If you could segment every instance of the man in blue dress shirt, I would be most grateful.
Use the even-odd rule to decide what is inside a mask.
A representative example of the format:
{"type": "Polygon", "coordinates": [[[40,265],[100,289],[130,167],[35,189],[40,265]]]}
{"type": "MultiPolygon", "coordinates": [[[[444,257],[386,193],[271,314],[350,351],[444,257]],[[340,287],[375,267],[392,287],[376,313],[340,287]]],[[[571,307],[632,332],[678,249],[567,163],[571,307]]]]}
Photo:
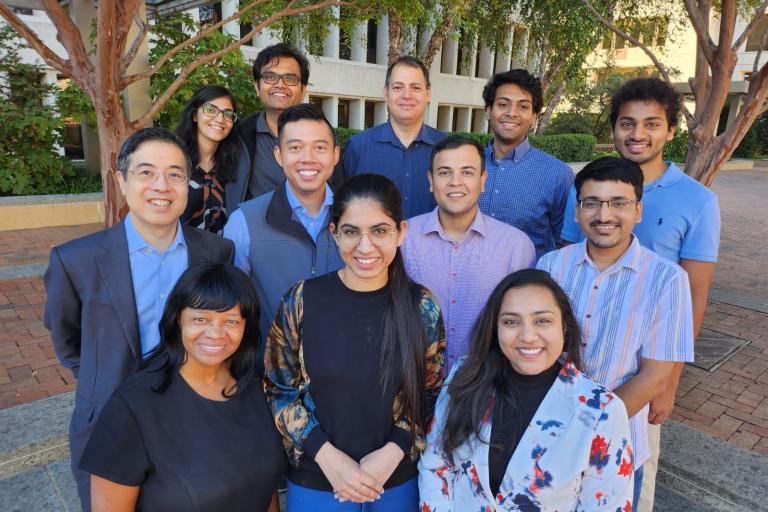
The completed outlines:
{"type": "Polygon", "coordinates": [[[486,149],[486,168],[488,175],[485,191],[481,194],[479,202],[480,210],[487,215],[516,227],[525,233],[535,245],[537,258],[561,245],[560,234],[568,194],[574,182],[573,172],[567,165],[553,156],[529,146],[528,133],[543,105],[541,81],[524,70],[516,69],[494,75],[483,89],[483,97],[493,138],[486,149]]]}
{"type": "Polygon", "coordinates": [[[350,139],[344,153],[343,165],[345,177],[368,172],[384,175],[395,183],[403,196],[404,216],[408,218],[429,212],[436,206],[429,185],[427,174],[431,164],[431,152],[435,144],[444,138],[446,134],[426,125],[424,121],[424,113],[431,96],[429,74],[425,65],[415,57],[405,56],[400,58],[387,69],[384,91],[389,117],[388,121],[356,135],[350,139]]]}

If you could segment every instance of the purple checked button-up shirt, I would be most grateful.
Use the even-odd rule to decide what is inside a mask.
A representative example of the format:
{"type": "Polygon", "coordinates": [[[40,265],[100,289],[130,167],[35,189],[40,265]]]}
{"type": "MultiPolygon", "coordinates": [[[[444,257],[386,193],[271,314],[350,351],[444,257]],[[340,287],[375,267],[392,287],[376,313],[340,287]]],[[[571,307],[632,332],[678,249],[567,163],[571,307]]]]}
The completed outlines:
{"type": "Polygon", "coordinates": [[[536,262],[534,244],[522,231],[478,212],[471,226],[457,243],[446,236],[440,223],[437,208],[431,212],[408,219],[409,228],[401,250],[404,258],[406,270],[411,279],[432,291],[438,298],[445,323],[447,345],[445,367],[447,373],[455,361],[467,353],[474,323],[492,291],[500,281],[510,273],[523,268],[531,268],[536,262]]]}

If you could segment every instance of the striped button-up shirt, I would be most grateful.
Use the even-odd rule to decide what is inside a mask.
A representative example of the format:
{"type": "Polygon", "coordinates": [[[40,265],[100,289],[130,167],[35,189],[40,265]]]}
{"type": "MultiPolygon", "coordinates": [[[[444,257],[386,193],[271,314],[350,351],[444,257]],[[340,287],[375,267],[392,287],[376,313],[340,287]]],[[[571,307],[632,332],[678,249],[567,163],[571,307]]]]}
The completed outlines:
{"type": "Polygon", "coordinates": [[[440,223],[437,208],[431,212],[408,220],[409,228],[401,248],[407,273],[411,279],[432,291],[439,300],[446,328],[446,352],[445,369],[447,373],[456,361],[467,353],[473,325],[491,293],[498,283],[511,272],[524,268],[531,268],[535,263],[535,249],[529,238],[520,230],[488,217],[478,211],[473,223],[459,241],[455,242],[446,236],[440,223]]]}
{"type": "MultiPolygon", "coordinates": [[[[621,258],[601,273],[588,256],[584,241],[545,255],[536,266],[550,273],[570,298],[574,311],[582,329],[582,358],[585,372],[596,381],[611,390],[615,390],[636,375],[640,369],[640,358],[669,361],[693,361],[693,334],[691,296],[687,275],[681,267],[640,245],[634,235],[631,245],[621,258]]],[[[630,421],[636,468],[640,467],[650,455],[647,439],[648,409],[647,403],[630,421]]]]}

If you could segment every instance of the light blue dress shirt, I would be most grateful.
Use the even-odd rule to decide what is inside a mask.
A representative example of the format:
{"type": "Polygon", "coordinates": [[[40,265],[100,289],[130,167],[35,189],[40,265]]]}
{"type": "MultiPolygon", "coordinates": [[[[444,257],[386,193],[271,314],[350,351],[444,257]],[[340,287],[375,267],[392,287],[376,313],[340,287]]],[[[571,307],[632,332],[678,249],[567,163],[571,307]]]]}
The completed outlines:
{"type": "Polygon", "coordinates": [[[130,266],[138,321],[142,355],[145,356],[158,345],[160,340],[159,325],[167,298],[180,276],[188,268],[188,257],[187,246],[180,223],[177,226],[177,234],[171,245],[162,253],[147,243],[136,230],[129,213],[124,222],[128,247],[130,266]]]}
{"type": "Polygon", "coordinates": [[[312,216],[296,196],[291,189],[287,180],[285,184],[286,193],[288,202],[292,210],[292,218],[301,223],[315,242],[319,233],[326,225],[326,218],[333,202],[333,194],[329,186],[326,183],[325,197],[324,201],[316,216],[312,216]]]}

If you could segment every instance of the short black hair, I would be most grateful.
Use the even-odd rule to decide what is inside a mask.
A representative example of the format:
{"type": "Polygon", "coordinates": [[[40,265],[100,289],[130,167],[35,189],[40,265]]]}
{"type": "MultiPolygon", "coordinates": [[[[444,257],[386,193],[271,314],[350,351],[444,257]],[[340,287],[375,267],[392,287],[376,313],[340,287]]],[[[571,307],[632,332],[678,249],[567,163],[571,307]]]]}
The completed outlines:
{"type": "Polygon", "coordinates": [[[132,155],[137,151],[140,146],[146,142],[157,141],[177,145],[184,155],[187,173],[191,172],[192,166],[191,160],[181,139],[174,133],[164,128],[156,127],[147,127],[139,130],[130,135],[122,144],[119,152],[117,164],[119,173],[126,177],[132,155]]]}
{"type": "Polygon", "coordinates": [[[665,110],[669,128],[677,127],[681,102],[681,98],[679,94],[669,83],[654,77],[643,77],[628,81],[614,93],[611,102],[610,120],[612,129],[616,124],[621,106],[626,103],[632,101],[657,101],[665,110]]]}
{"type": "Polygon", "coordinates": [[[543,106],[543,93],[540,79],[532,75],[526,69],[513,69],[508,71],[496,74],[491,77],[485,86],[482,93],[486,108],[491,107],[496,99],[496,92],[499,87],[506,84],[514,84],[532,95],[534,113],[539,114],[543,106]]]}
{"type": "Polygon", "coordinates": [[[426,66],[420,59],[412,56],[401,56],[394,62],[388,66],[385,78],[385,87],[389,88],[392,71],[397,65],[402,65],[414,68],[420,69],[424,75],[426,86],[431,87],[428,68],[426,66]]]}
{"type": "Polygon", "coordinates": [[[634,189],[637,201],[642,200],[644,178],[640,166],[634,162],[623,158],[613,157],[605,157],[593,161],[586,165],[575,177],[575,187],[578,199],[580,200],[580,194],[583,183],[589,180],[601,182],[604,181],[615,181],[630,184],[634,189]]]}
{"type": "Polygon", "coordinates": [[[280,43],[267,47],[260,51],[253,63],[253,73],[254,81],[258,82],[261,77],[261,72],[262,68],[274,60],[284,57],[296,60],[300,69],[300,78],[301,82],[304,86],[308,85],[310,73],[310,65],[308,60],[299,50],[287,43],[280,43]]]}
{"type": "Polygon", "coordinates": [[[302,103],[288,108],[279,115],[277,123],[278,127],[278,143],[280,142],[285,125],[292,122],[296,122],[302,120],[311,120],[324,122],[329,128],[331,135],[332,143],[335,147],[336,144],[334,132],[332,126],[325,116],[321,108],[314,104],[310,103],[302,103]]]}
{"type": "Polygon", "coordinates": [[[431,154],[429,171],[432,172],[435,158],[440,152],[459,148],[465,146],[473,146],[477,151],[480,157],[481,163],[481,175],[485,170],[485,151],[482,145],[474,139],[461,135],[451,135],[438,142],[433,148],[431,154]]]}

